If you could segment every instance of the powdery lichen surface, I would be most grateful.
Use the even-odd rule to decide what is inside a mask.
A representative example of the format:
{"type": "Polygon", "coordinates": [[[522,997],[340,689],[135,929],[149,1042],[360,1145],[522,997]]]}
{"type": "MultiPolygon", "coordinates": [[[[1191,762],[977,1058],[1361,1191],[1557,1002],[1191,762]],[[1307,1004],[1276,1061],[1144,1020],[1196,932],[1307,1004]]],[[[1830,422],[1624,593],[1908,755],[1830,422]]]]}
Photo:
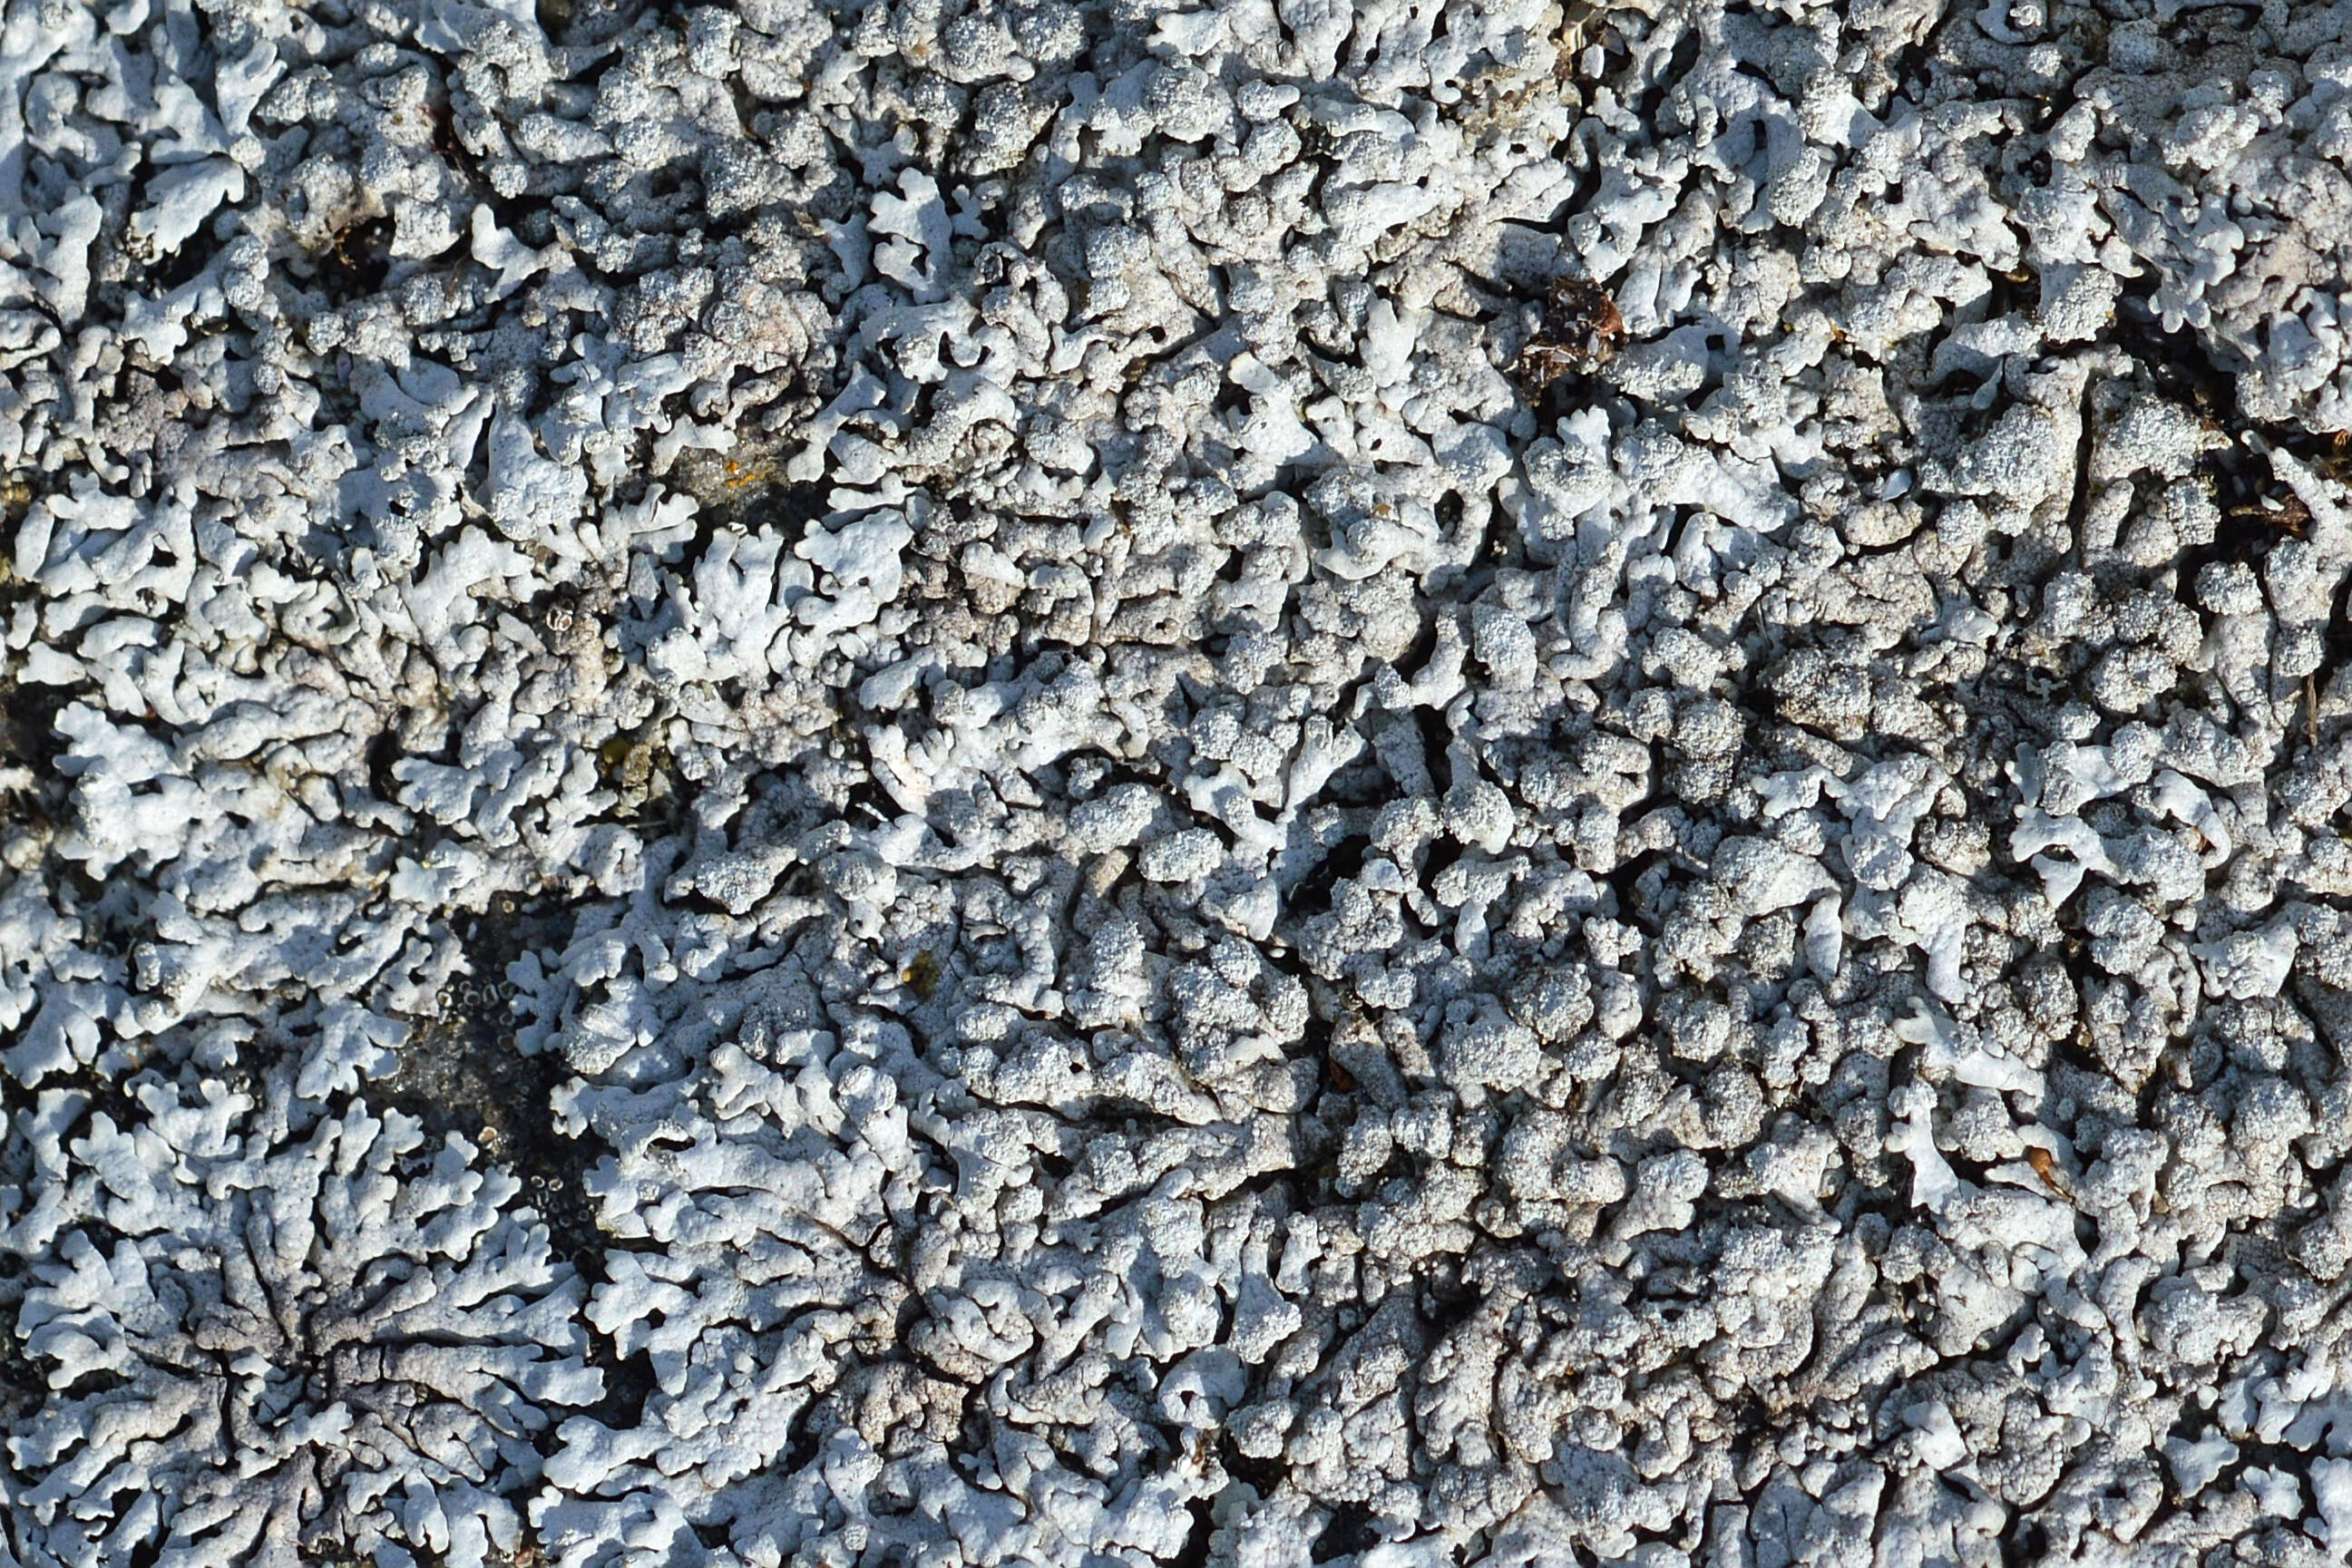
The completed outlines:
{"type": "Polygon", "coordinates": [[[2352,5],[1805,3],[761,1],[682,10],[626,0],[9,0],[0,15],[0,1563],[14,1568],[1057,1565],[2254,1565],[2352,1562],[2352,675],[2340,627],[2352,562],[2352,5]]]}

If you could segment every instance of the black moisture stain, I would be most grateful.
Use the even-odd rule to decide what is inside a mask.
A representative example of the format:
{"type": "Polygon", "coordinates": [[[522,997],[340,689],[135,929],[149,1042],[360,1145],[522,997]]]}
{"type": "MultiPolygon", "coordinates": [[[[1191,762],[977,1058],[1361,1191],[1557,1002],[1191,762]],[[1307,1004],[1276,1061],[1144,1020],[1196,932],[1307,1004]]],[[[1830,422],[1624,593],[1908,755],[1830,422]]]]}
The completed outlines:
{"type": "Polygon", "coordinates": [[[517,1039],[516,989],[507,978],[508,968],[525,952],[561,952],[570,940],[575,913],[562,904],[525,904],[501,894],[458,932],[469,973],[452,977],[441,994],[438,1016],[413,1021],[394,1074],[382,1086],[383,1098],[420,1121],[435,1141],[452,1132],[478,1145],[481,1164],[504,1166],[523,1184],[523,1198],[550,1229],[551,1249],[592,1282],[602,1280],[605,1239],[597,1226],[583,1176],[607,1151],[594,1139],[565,1136],[555,1127],[551,1095],[570,1072],[557,1052],[525,1055],[517,1039]]]}
{"type": "Polygon", "coordinates": [[[1214,1526],[1212,1499],[1195,1497],[1188,1505],[1192,1522],[1183,1545],[1171,1561],[1171,1568],[1206,1568],[1210,1556],[1214,1526]]]}
{"type": "Polygon", "coordinates": [[[20,821],[48,821],[63,805],[63,782],[57,765],[64,745],[55,724],[70,694],[70,687],[37,685],[28,686],[0,676],[0,768],[21,768],[30,775],[29,785],[0,786],[0,810],[11,810],[20,821]]]}
{"type": "Polygon", "coordinates": [[[371,297],[382,288],[390,270],[394,222],[387,214],[356,222],[338,234],[329,250],[314,258],[318,286],[326,293],[331,307],[371,297]]]}
{"type": "Polygon", "coordinates": [[[1374,1527],[1369,1506],[1359,1502],[1343,1502],[1335,1507],[1330,1521],[1310,1547],[1310,1559],[1318,1563],[1359,1554],[1380,1543],[1381,1538],[1374,1527]]]}

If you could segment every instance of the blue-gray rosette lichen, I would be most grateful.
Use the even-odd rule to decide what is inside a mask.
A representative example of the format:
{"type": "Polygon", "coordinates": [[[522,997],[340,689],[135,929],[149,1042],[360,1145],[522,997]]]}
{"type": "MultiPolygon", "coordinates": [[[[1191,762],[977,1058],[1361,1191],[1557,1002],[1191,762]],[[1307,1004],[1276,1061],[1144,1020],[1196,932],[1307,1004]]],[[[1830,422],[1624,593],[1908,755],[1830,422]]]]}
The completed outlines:
{"type": "Polygon", "coordinates": [[[580,1287],[505,1170],[478,1168],[474,1149],[455,1135],[430,1150],[415,1119],[354,1105],[290,1126],[282,1083],[262,1104],[209,1080],[196,1096],[144,1085],[130,1125],[98,1112],[69,1146],[80,1214],[33,1270],[16,1316],[23,1355],[45,1375],[47,1397],[6,1438],[19,1555],[29,1564],[280,1563],[366,1556],[389,1568],[429,1561],[479,1567],[492,1549],[511,1554],[520,1543],[520,1497],[541,1469],[537,1445],[558,1413],[598,1399],[604,1376],[585,1363],[580,1287]]]}

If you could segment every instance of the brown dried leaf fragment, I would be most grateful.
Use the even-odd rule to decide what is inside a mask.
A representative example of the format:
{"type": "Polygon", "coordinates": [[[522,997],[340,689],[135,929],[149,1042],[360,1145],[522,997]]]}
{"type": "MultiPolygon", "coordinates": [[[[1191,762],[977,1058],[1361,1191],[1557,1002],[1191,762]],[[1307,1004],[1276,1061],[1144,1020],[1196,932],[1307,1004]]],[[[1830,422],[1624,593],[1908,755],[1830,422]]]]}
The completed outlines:
{"type": "Polygon", "coordinates": [[[1615,356],[1625,334],[1625,323],[1612,297],[1599,285],[1589,280],[1562,277],[1555,280],[1547,296],[1543,321],[1538,335],[1522,346],[1512,369],[1522,395],[1530,402],[1539,402],[1552,385],[1569,374],[1591,374],[1615,356]]]}

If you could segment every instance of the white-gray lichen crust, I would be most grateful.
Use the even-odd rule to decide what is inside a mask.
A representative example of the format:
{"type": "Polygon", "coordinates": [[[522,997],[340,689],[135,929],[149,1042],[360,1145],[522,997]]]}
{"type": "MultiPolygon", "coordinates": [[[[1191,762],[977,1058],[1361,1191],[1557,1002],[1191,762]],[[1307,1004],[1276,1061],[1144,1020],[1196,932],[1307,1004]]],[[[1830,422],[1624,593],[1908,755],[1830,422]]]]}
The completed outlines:
{"type": "Polygon", "coordinates": [[[537,1439],[555,1412],[601,1397],[603,1375],[585,1364],[580,1291],[507,1172],[473,1168],[474,1149],[454,1134],[433,1153],[414,1118],[352,1106],[293,1132],[283,1092],[257,1111],[250,1096],[208,1080],[199,1098],[142,1084],[141,1121],[127,1129],[101,1111],[68,1150],[77,1172],[64,1202],[76,1217],[25,1289],[16,1322],[24,1356],[46,1376],[47,1401],[7,1437],[20,1559],[29,1565],[293,1563],[363,1555],[402,1568],[427,1560],[478,1568],[493,1547],[511,1554],[522,1542],[515,1494],[539,1478],[537,1439]]]}
{"type": "Polygon", "coordinates": [[[845,1568],[1061,1565],[2312,1568],[2352,1560],[2352,4],[2149,0],[5,0],[0,49],[0,1567],[845,1568]]]}

